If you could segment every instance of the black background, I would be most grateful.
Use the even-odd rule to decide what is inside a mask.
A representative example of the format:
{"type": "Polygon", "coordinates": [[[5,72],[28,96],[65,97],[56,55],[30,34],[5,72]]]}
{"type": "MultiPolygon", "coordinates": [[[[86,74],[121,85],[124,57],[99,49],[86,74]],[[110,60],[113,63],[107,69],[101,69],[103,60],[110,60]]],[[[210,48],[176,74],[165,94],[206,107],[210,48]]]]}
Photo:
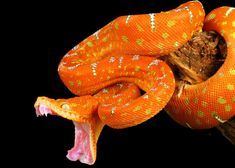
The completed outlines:
{"type": "MultiPolygon", "coordinates": [[[[67,150],[73,146],[74,134],[74,128],[72,122],[62,118],[53,116],[37,118],[33,106],[37,96],[47,96],[53,98],[67,98],[73,96],[61,82],[57,73],[57,67],[60,60],[70,49],[82,40],[117,17],[123,15],[158,12],[173,9],[187,0],[118,0],[108,1],[100,0],[98,1],[86,0],[74,2],[56,2],[52,3],[37,1],[22,3],[14,3],[15,8],[11,8],[6,15],[14,12],[13,16],[9,16],[6,23],[12,30],[6,35],[14,35],[8,40],[10,48],[7,52],[7,56],[13,53],[7,65],[9,67],[14,67],[10,75],[6,75],[7,85],[10,89],[10,93],[5,98],[10,105],[7,111],[10,119],[9,125],[13,126],[13,129],[6,129],[7,141],[11,143],[5,155],[12,163],[16,163],[20,166],[41,167],[47,167],[51,166],[59,168],[80,167],[90,167],[79,162],[73,162],[66,159],[67,150]]],[[[180,167],[196,165],[202,166],[206,164],[211,165],[225,165],[230,163],[234,164],[235,156],[235,148],[215,128],[206,130],[191,130],[183,127],[177,124],[162,110],[158,115],[144,123],[135,127],[120,130],[112,129],[106,126],[103,130],[98,142],[97,160],[94,167],[111,167],[118,166],[124,167],[128,166],[135,167],[139,165],[145,165],[145,167],[166,167],[173,163],[173,166],[180,167]]],[[[217,7],[225,5],[231,6],[235,6],[233,0],[224,1],[220,0],[204,0],[203,3],[206,13],[217,7]]]]}

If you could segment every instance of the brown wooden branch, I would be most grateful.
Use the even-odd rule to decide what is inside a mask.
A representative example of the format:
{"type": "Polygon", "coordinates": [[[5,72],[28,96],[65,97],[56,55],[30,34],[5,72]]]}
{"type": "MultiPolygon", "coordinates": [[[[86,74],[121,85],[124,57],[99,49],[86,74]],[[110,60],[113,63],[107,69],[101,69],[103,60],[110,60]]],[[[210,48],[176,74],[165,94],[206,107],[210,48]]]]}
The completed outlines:
{"type": "Polygon", "coordinates": [[[212,31],[208,32],[196,32],[193,36],[191,40],[179,49],[168,56],[163,58],[172,68],[174,72],[178,79],[178,80],[185,81],[190,84],[194,84],[203,82],[215,73],[223,63],[225,59],[226,55],[226,45],[222,38],[216,33],[212,31]]]}

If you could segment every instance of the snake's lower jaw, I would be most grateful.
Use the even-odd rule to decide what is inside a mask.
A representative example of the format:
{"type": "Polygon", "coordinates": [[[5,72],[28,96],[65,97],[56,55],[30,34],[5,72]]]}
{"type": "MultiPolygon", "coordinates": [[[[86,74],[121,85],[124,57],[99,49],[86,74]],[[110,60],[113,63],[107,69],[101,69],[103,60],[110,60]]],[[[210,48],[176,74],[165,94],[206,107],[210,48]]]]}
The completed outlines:
{"type": "Polygon", "coordinates": [[[92,165],[95,163],[96,159],[96,147],[98,138],[102,129],[104,125],[101,121],[97,120],[92,120],[89,122],[81,123],[77,122],[73,122],[75,127],[75,136],[74,147],[68,151],[67,158],[72,161],[76,161],[78,160],[82,163],[89,164],[87,165],[92,165]]]}
{"type": "MultiPolygon", "coordinates": [[[[48,114],[53,115],[57,115],[62,117],[73,121],[75,128],[75,134],[74,147],[68,151],[67,158],[72,161],[76,161],[78,160],[83,163],[91,165],[95,163],[96,157],[96,147],[99,136],[105,124],[99,119],[98,114],[91,111],[97,109],[93,106],[88,108],[87,107],[81,110],[91,110],[90,118],[87,118],[89,112],[83,112],[87,115],[83,118],[79,111],[74,110],[71,106],[74,105],[70,102],[75,101],[80,101],[80,98],[75,98],[67,99],[67,104],[65,99],[60,99],[56,100],[45,97],[38,97],[37,101],[36,101],[34,106],[36,111],[36,116],[47,116],[48,114]]],[[[88,96],[84,98],[89,98],[88,96]]]]}

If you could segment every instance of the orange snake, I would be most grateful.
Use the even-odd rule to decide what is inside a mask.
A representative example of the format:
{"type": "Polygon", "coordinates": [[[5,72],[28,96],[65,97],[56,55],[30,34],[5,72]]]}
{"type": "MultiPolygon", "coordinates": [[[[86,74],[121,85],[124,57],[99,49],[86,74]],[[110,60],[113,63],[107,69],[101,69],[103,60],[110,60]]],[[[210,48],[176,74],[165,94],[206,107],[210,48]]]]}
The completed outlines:
{"type": "Polygon", "coordinates": [[[235,13],[231,8],[226,7],[217,9],[206,17],[204,30],[214,30],[222,34],[228,45],[228,55],[224,65],[216,74],[205,82],[201,84],[193,86],[185,86],[182,94],[179,98],[174,94],[175,86],[175,81],[174,76],[169,66],[157,57],[169,54],[179,48],[189,40],[195,31],[200,31],[203,25],[205,13],[201,3],[197,1],[191,1],[181,5],[175,9],[166,12],[136,15],[121,16],[111,22],[84,40],[67,53],[61,61],[58,70],[61,79],[71,92],[80,97],[66,99],[58,99],[56,100],[45,97],[38,97],[35,106],[37,115],[48,115],[46,114],[58,115],[73,121],[75,126],[75,142],[74,146],[68,153],[67,157],[71,160],[79,160],[84,163],[89,164],[94,164],[96,157],[96,144],[102,128],[107,125],[113,128],[124,128],[133,126],[141,123],[149,119],[154,116],[166,106],[167,113],[181,124],[195,128],[205,128],[212,127],[218,124],[218,120],[215,116],[222,118],[226,120],[233,116],[232,112],[235,108],[235,87],[233,81],[235,81],[234,50],[235,46],[235,36],[234,32],[235,22],[231,20],[235,13]],[[140,89],[146,92],[141,96],[140,89]]]}

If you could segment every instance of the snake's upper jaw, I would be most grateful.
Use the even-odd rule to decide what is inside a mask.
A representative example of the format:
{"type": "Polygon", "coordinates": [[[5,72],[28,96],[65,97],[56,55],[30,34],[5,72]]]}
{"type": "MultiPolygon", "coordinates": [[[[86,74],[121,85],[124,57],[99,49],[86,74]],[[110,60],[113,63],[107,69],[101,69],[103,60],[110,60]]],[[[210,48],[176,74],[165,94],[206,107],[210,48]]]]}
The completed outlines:
{"type": "Polygon", "coordinates": [[[98,138],[105,124],[99,119],[97,112],[97,107],[98,105],[95,100],[88,96],[82,97],[77,97],[69,99],[58,99],[56,100],[45,97],[38,97],[37,101],[36,101],[34,106],[36,110],[36,116],[47,116],[48,114],[53,115],[58,115],[62,117],[73,121],[75,128],[75,136],[74,147],[68,151],[67,158],[72,161],[78,160],[83,163],[91,165],[95,163],[96,157],[96,146],[98,138]]]}
{"type": "Polygon", "coordinates": [[[51,109],[46,106],[42,104],[39,105],[35,107],[36,111],[36,115],[39,116],[47,116],[48,114],[53,115],[54,113],[51,109]]]}

